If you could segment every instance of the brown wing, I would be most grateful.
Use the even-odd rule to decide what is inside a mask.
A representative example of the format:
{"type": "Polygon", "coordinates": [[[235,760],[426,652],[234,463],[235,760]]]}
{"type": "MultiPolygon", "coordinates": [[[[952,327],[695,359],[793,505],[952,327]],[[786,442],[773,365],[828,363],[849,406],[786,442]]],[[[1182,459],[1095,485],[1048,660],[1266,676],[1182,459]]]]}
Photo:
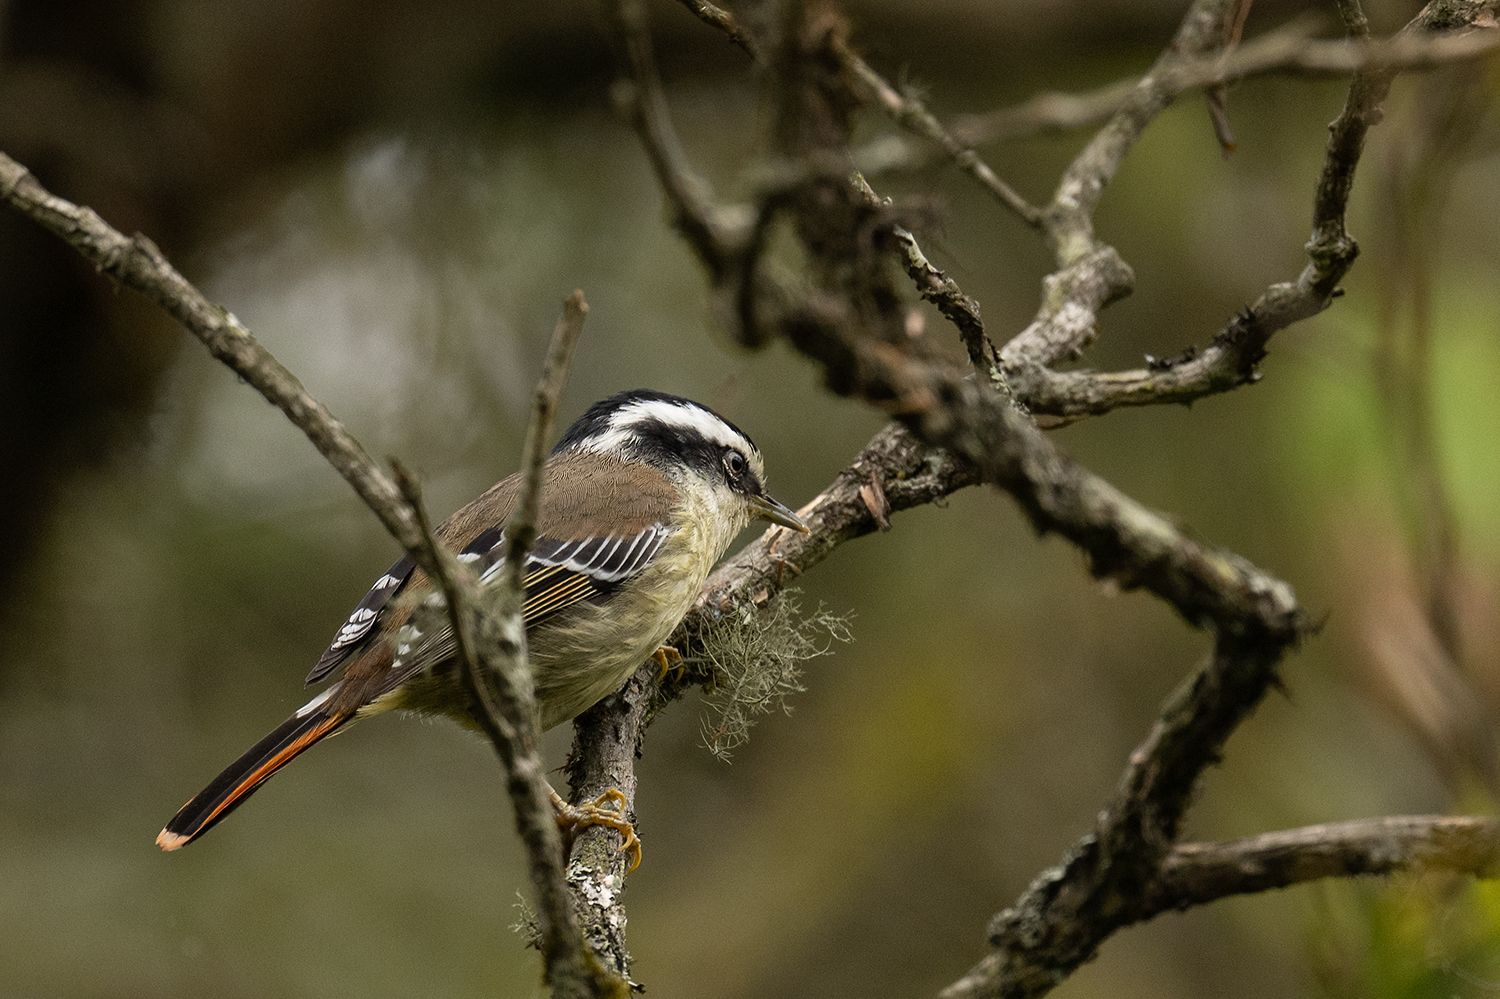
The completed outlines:
{"type": "MultiPolygon", "coordinates": [[[[537,536],[525,567],[523,617],[528,629],[584,600],[608,600],[620,583],[644,569],[656,555],[667,535],[676,492],[665,476],[647,466],[590,455],[566,454],[550,458],[544,472],[537,536]]],[[[429,631],[403,651],[380,639],[394,636],[431,586],[422,570],[414,569],[375,606],[373,619],[354,621],[370,599],[369,593],[344,628],[356,623],[364,630],[320,676],[347,659],[349,664],[337,700],[348,706],[364,703],[411,675],[453,655],[452,633],[445,627],[429,631]],[[390,600],[399,590],[402,599],[390,600]]],[[[504,525],[512,515],[520,480],[513,475],[498,483],[447,519],[436,532],[486,579],[499,570],[505,551],[504,525]]]]}

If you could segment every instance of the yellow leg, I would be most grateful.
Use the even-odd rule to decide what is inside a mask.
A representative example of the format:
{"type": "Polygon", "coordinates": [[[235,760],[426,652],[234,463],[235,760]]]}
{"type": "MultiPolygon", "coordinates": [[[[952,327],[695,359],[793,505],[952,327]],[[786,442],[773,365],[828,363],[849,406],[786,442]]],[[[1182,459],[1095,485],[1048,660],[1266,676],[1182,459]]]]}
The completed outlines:
{"type": "Polygon", "coordinates": [[[624,794],[616,788],[610,788],[590,802],[576,806],[567,803],[549,786],[549,795],[559,827],[563,834],[565,851],[569,850],[578,833],[587,828],[596,826],[610,829],[619,834],[622,840],[620,852],[630,854],[626,874],[631,873],[639,866],[642,856],[641,842],[626,815],[628,803],[624,794]]]}
{"type": "Polygon", "coordinates": [[[651,657],[661,668],[657,678],[658,685],[670,674],[676,674],[679,679],[685,668],[680,651],[673,647],[662,646],[657,648],[651,657]]]}

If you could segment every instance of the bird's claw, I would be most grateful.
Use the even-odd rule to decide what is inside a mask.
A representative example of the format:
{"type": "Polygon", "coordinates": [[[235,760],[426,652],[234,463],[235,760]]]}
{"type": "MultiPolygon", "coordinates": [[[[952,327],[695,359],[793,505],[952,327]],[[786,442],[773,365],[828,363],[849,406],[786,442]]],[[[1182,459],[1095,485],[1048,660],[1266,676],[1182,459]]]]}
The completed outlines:
{"type": "Polygon", "coordinates": [[[661,646],[656,649],[651,658],[659,666],[659,672],[656,678],[658,685],[670,674],[679,680],[686,669],[682,654],[678,649],[668,646],[661,646]]]}
{"type": "Polygon", "coordinates": [[[553,791],[552,801],[558,825],[563,834],[565,850],[569,850],[578,833],[590,827],[603,827],[618,833],[623,841],[618,851],[629,855],[626,873],[631,873],[640,865],[643,846],[627,816],[628,802],[625,795],[618,788],[609,788],[592,801],[579,805],[572,805],[565,802],[553,791]]]}

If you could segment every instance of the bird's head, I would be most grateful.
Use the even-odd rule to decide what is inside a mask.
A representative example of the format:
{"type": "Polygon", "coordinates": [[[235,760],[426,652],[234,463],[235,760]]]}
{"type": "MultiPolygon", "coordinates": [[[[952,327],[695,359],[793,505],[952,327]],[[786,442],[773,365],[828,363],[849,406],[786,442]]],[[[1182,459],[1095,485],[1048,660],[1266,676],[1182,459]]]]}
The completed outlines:
{"type": "Polygon", "coordinates": [[[625,391],[597,403],[569,427],[554,449],[554,453],[584,452],[651,464],[682,488],[698,491],[741,526],[758,517],[806,534],[808,527],[792,510],[770,496],[765,487],[765,470],[761,452],[744,432],[705,405],[680,397],[645,389],[625,391]]]}

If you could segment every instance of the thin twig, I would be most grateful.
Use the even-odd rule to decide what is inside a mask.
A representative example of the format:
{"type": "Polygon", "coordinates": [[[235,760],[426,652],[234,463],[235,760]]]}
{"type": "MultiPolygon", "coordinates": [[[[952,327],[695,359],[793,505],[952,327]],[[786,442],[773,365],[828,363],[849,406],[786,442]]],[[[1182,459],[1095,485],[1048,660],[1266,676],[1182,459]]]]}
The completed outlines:
{"type": "MultiPolygon", "coordinates": [[[[736,242],[729,225],[715,207],[707,183],[688,165],[670,118],[657,73],[644,8],[637,0],[613,0],[605,5],[616,37],[632,70],[630,80],[616,83],[615,99],[639,134],[661,188],[671,208],[674,223],[694,247],[717,285],[729,274],[736,256],[736,242]]],[[[688,3],[689,7],[702,16],[704,10],[719,11],[710,4],[688,3]]],[[[731,39],[749,37],[731,33],[731,39]]]]}
{"type": "MultiPolygon", "coordinates": [[[[956,282],[928,259],[912,232],[900,225],[891,225],[891,233],[901,251],[905,269],[915,285],[920,296],[935,305],[956,329],[974,368],[985,374],[997,388],[1004,390],[1006,384],[998,351],[989,337],[981,317],[978,302],[965,294],[956,282]]],[[[868,205],[884,208],[889,202],[877,194],[861,174],[855,173],[852,178],[853,185],[868,205]]]]}
{"type": "MultiPolygon", "coordinates": [[[[1417,72],[1486,57],[1500,47],[1500,40],[1492,35],[1444,35],[1421,38],[1397,37],[1368,42],[1308,38],[1311,22],[1299,20],[1242,43],[1232,54],[1186,60],[1160,76],[1162,85],[1179,97],[1188,91],[1228,85],[1270,76],[1290,76],[1308,79],[1345,78],[1368,67],[1417,72]]],[[[955,117],[949,127],[954,139],[965,145],[979,147],[1089,128],[1103,124],[1121,109],[1141,79],[1136,75],[1080,93],[1043,92],[1007,108],[955,117]]],[[[883,136],[855,149],[853,160],[870,176],[929,169],[947,157],[898,136],[883,136]]]]}
{"type": "Polygon", "coordinates": [[[507,570],[517,593],[521,592],[525,561],[535,541],[535,528],[541,496],[543,471],[552,434],[558,399],[569,372],[575,347],[581,335],[589,307],[581,290],[574,290],[563,303],[563,311],[555,326],[542,374],[534,390],[532,412],[524,442],[521,466],[523,479],[515,510],[506,526],[507,548],[507,570]]]}
{"type": "Polygon", "coordinates": [[[507,788],[514,806],[517,830],[526,848],[530,873],[537,900],[537,928],[545,972],[555,996],[586,997],[607,993],[607,983],[597,980],[597,964],[582,949],[580,931],[561,865],[561,842],[551,808],[537,742],[534,699],[520,615],[520,591],[509,573],[482,589],[472,572],[438,542],[425,513],[418,481],[398,462],[394,467],[398,485],[415,514],[424,539],[423,552],[434,564],[429,574],[441,594],[454,637],[461,681],[472,706],[470,713],[495,750],[507,774],[507,788]]]}
{"type": "Polygon", "coordinates": [[[706,0],[681,0],[679,1],[700,19],[716,28],[726,35],[728,39],[753,59],[759,61],[761,57],[759,44],[739,23],[737,19],[728,11],[706,0]]]}
{"type": "Polygon", "coordinates": [[[397,465],[397,481],[416,514],[437,572],[432,575],[443,595],[456,642],[461,679],[474,709],[471,713],[494,747],[506,770],[520,836],[527,847],[532,880],[538,899],[538,928],[544,964],[556,995],[593,995],[610,988],[609,982],[597,981],[598,963],[582,951],[579,924],[561,864],[561,843],[549,798],[549,789],[539,751],[534,686],[527,658],[522,612],[524,563],[534,540],[543,469],[557,403],[589,306],[577,289],[565,300],[535,392],[523,450],[521,487],[515,510],[505,527],[507,541],[506,568],[500,579],[482,590],[470,571],[437,543],[428,525],[416,480],[397,465]]]}
{"type": "MultiPolygon", "coordinates": [[[[1234,151],[1236,143],[1228,117],[1227,100],[1227,84],[1219,83],[1206,88],[1205,95],[1211,121],[1222,151],[1226,157],[1234,151]]],[[[1253,0],[1236,0],[1236,5],[1226,23],[1225,39],[1220,56],[1221,61],[1226,61],[1240,45],[1253,0]]]]}
{"type": "Polygon", "coordinates": [[[960,169],[971,177],[1007,209],[1032,228],[1042,227],[1043,214],[996,173],[971,146],[954,136],[919,98],[899,90],[878,73],[841,38],[834,38],[831,44],[834,53],[882,111],[903,128],[937,145],[960,169]]]}

